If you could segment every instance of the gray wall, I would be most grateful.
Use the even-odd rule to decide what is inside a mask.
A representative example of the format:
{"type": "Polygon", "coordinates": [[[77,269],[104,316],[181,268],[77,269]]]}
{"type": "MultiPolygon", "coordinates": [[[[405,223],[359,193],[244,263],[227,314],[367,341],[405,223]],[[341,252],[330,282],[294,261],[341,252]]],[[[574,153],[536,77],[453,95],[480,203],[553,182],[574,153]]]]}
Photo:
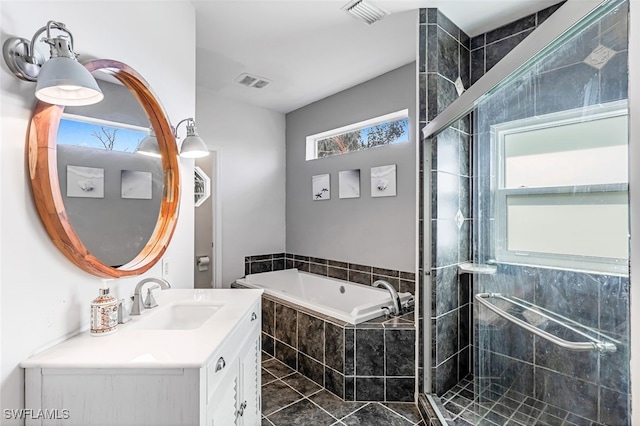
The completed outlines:
{"type": "Polygon", "coordinates": [[[364,83],[301,108],[286,115],[286,246],[288,252],[304,255],[412,272],[415,268],[416,217],[416,64],[413,62],[364,83]],[[318,133],[403,109],[409,109],[409,142],[387,146],[305,162],[306,137],[318,133]],[[397,164],[397,197],[370,198],[370,168],[390,164],[397,164]],[[338,171],[361,169],[361,197],[354,199],[338,199],[338,171]],[[331,200],[313,202],[311,192],[311,176],[327,173],[331,174],[331,200]]]}

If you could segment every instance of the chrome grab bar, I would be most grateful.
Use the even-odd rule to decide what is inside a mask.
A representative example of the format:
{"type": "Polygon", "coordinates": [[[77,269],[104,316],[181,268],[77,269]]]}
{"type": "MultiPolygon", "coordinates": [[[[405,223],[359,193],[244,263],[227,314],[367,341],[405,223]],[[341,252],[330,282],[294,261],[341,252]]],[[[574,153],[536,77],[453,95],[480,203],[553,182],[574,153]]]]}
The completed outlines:
{"type": "Polygon", "coordinates": [[[559,346],[570,350],[579,351],[589,351],[596,350],[600,352],[615,352],[616,348],[615,344],[608,342],[603,342],[588,335],[542,312],[543,311],[551,312],[528,302],[532,306],[526,306],[500,293],[479,293],[474,296],[481,304],[500,316],[540,337],[545,339],[559,346]],[[487,300],[491,298],[495,298],[507,301],[518,306],[530,309],[532,308],[536,309],[536,313],[547,319],[552,321],[581,335],[590,340],[590,342],[573,342],[562,339],[532,325],[527,322],[520,319],[494,305],[487,300]]]}

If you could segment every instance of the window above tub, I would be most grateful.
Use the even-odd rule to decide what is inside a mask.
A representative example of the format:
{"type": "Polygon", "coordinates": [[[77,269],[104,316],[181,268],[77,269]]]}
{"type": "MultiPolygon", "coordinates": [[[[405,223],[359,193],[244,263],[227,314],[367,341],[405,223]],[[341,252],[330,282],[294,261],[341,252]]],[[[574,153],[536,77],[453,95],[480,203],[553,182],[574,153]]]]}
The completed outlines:
{"type": "Polygon", "coordinates": [[[313,135],[306,137],[306,161],[359,151],[371,148],[399,143],[408,142],[409,138],[409,126],[408,109],[395,112],[313,135]]]}
{"type": "Polygon", "coordinates": [[[546,115],[492,127],[496,183],[494,201],[496,206],[495,229],[496,259],[500,262],[536,265],[610,273],[626,273],[628,267],[629,245],[628,203],[628,146],[627,142],[628,122],[626,103],[617,103],[546,115]]]}

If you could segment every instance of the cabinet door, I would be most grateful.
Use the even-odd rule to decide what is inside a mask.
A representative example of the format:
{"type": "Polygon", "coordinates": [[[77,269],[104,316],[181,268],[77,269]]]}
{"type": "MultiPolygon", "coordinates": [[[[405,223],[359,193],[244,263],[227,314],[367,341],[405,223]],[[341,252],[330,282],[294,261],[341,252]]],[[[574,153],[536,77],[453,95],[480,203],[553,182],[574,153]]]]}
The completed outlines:
{"type": "Polygon", "coordinates": [[[261,392],[260,381],[261,377],[260,370],[260,338],[258,333],[258,337],[251,337],[241,352],[240,367],[241,398],[239,404],[242,414],[240,418],[243,426],[252,426],[259,425],[261,421],[261,392]]]}
{"type": "Polygon", "coordinates": [[[227,426],[236,425],[237,409],[239,405],[238,401],[239,397],[238,393],[239,389],[239,376],[238,374],[239,366],[237,362],[233,362],[228,368],[227,372],[209,401],[207,413],[207,426],[227,426]]]}

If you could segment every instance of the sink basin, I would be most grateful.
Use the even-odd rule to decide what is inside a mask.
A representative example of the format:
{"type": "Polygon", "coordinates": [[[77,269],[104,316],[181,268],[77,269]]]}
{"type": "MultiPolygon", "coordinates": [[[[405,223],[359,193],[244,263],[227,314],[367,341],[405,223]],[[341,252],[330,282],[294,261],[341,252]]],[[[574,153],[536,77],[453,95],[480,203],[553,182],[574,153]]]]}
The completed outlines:
{"type": "Polygon", "coordinates": [[[164,307],[152,308],[159,310],[156,312],[149,312],[141,318],[135,326],[136,329],[153,330],[191,330],[199,328],[215,314],[223,305],[192,303],[190,304],[174,304],[164,307]]]}

